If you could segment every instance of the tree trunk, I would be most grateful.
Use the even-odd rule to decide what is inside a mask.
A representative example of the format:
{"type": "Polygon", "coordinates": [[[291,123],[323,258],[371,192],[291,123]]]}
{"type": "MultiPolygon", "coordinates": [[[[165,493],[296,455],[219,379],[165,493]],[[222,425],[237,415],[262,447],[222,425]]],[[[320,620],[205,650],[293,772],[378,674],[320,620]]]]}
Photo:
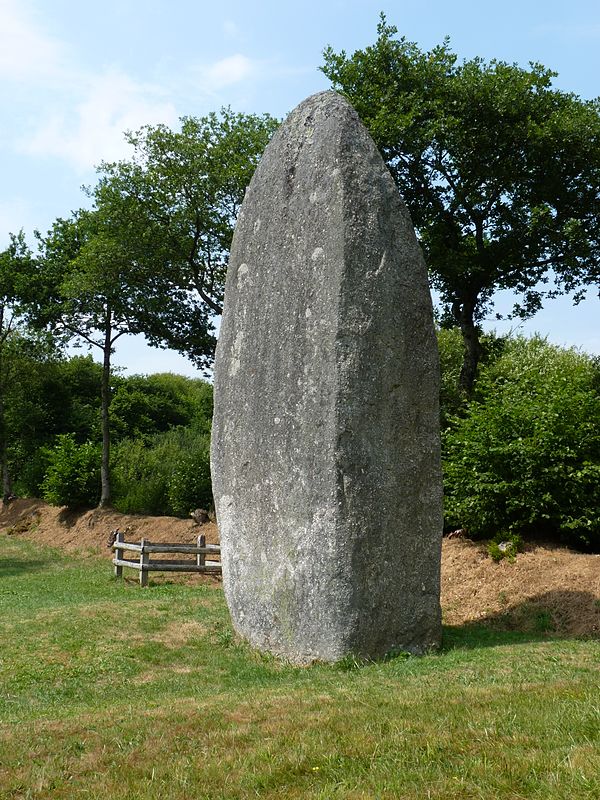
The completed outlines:
{"type": "Polygon", "coordinates": [[[453,304],[453,315],[462,333],[464,350],[463,361],[459,378],[459,387],[469,399],[472,395],[482,353],[478,329],[474,322],[475,301],[461,300],[453,304]]]}
{"type": "Polygon", "coordinates": [[[111,336],[112,330],[109,313],[105,332],[103,352],[103,363],[101,393],[101,417],[102,439],[101,478],[101,495],[99,506],[103,507],[110,506],[111,497],[109,468],[110,460],[110,430],[109,417],[110,395],[110,374],[111,336]]]}
{"type": "MultiPolygon", "coordinates": [[[[3,356],[3,351],[0,355],[0,467],[2,474],[2,488],[3,486],[2,500],[3,504],[7,504],[12,494],[12,482],[8,464],[7,441],[7,432],[6,427],[4,394],[5,388],[3,356]]],[[[0,311],[0,330],[4,330],[4,307],[0,311]]]]}
{"type": "Polygon", "coordinates": [[[9,470],[7,453],[6,448],[6,444],[3,440],[2,447],[2,471],[3,493],[3,497],[2,501],[4,505],[7,505],[13,494],[12,489],[12,482],[9,470]]]}
{"type": "Polygon", "coordinates": [[[0,387],[0,466],[2,473],[2,485],[3,489],[2,500],[3,504],[7,504],[12,494],[12,483],[8,463],[7,442],[4,407],[4,398],[2,393],[3,387],[0,387]]]}

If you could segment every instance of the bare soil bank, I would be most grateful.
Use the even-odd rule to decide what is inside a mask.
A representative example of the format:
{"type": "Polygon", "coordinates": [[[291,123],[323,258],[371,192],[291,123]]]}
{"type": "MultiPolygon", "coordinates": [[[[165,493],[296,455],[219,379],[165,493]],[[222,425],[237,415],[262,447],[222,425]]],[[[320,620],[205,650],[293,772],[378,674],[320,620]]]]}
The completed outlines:
{"type": "MultiPolygon", "coordinates": [[[[442,605],[444,622],[450,625],[485,624],[497,629],[600,638],[600,555],[583,554],[551,544],[532,544],[511,563],[505,560],[496,565],[487,554],[486,544],[462,538],[444,539],[442,557],[442,605]]],[[[219,543],[216,524],[208,523],[200,527],[192,521],[169,517],[154,517],[120,514],[111,510],[93,510],[74,512],[49,506],[36,499],[18,499],[0,510],[0,532],[70,551],[93,552],[112,558],[109,542],[110,533],[117,528],[126,533],[126,540],[138,541],[143,537],[155,542],[175,542],[194,543],[200,531],[205,534],[207,543],[219,543]]],[[[151,580],[181,580],[190,583],[216,580],[206,576],[188,575],[175,578],[159,574],[151,580]]]]}

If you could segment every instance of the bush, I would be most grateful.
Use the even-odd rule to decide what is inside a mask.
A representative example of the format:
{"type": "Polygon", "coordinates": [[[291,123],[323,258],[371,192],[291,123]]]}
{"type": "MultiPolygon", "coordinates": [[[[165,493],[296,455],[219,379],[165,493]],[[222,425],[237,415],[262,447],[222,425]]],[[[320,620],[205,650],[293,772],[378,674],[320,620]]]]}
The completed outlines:
{"type": "Polygon", "coordinates": [[[11,465],[15,479],[13,485],[13,492],[19,497],[42,497],[42,484],[48,468],[48,455],[52,448],[40,447],[32,452],[26,452],[19,442],[17,447],[13,448],[11,465]]]}
{"type": "Polygon", "coordinates": [[[188,428],[177,428],[155,436],[144,442],[137,440],[123,440],[113,448],[112,468],[113,498],[115,508],[124,513],[140,513],[162,515],[186,516],[195,508],[201,506],[206,507],[212,503],[212,491],[210,477],[209,456],[210,440],[208,434],[188,428]]]}
{"type": "Polygon", "coordinates": [[[454,417],[444,435],[445,509],[447,525],[467,528],[473,537],[493,537],[498,531],[526,536],[537,534],[554,536],[577,546],[600,550],[600,371],[597,363],[585,354],[552,346],[540,338],[528,339],[518,338],[507,344],[503,355],[482,370],[477,386],[476,399],[469,404],[462,418],[454,417]]]}
{"type": "Polygon", "coordinates": [[[169,477],[168,484],[168,496],[171,513],[177,516],[186,516],[197,507],[207,508],[213,503],[210,467],[210,436],[204,436],[193,441],[194,447],[186,451],[179,460],[169,477]]]}
{"type": "Polygon", "coordinates": [[[41,487],[43,500],[53,505],[65,505],[73,508],[81,506],[96,506],[100,498],[100,445],[90,442],[77,444],[73,434],[63,434],[58,436],[54,448],[46,448],[47,468],[41,487]]]}
{"type": "Polygon", "coordinates": [[[167,447],[156,445],[156,435],[148,445],[141,440],[126,439],[113,446],[111,461],[111,486],[114,508],[123,513],[135,513],[157,515],[164,514],[167,503],[166,482],[167,464],[169,460],[167,447]]]}

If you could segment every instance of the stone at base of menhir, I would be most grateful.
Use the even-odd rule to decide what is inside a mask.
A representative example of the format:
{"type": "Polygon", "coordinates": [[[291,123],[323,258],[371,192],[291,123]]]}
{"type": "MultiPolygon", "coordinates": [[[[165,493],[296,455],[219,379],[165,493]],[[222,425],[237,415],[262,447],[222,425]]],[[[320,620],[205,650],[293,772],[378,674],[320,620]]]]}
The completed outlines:
{"type": "Polygon", "coordinates": [[[426,271],[408,213],[373,142],[352,107],[336,93],[328,92],[311,97],[294,110],[270,143],[248,189],[232,245],[215,371],[215,408],[212,449],[213,488],[221,539],[225,594],[236,630],[254,645],[298,663],[338,660],[348,654],[375,659],[394,649],[420,653],[439,645],[441,632],[439,594],[442,505],[438,409],[438,360],[426,271]]]}

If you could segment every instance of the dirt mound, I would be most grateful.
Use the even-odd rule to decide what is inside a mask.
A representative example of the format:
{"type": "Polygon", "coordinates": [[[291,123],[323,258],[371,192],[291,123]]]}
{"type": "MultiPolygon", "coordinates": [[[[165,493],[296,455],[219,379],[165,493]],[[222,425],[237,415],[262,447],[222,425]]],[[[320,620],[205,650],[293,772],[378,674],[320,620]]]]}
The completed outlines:
{"type": "Polygon", "coordinates": [[[486,623],[500,629],[567,635],[600,637],[600,555],[583,554],[550,543],[530,545],[511,562],[507,560],[496,563],[488,556],[486,543],[457,538],[444,540],[442,556],[442,605],[444,622],[448,624],[486,623]]]}
{"type": "MultiPolygon", "coordinates": [[[[550,544],[529,545],[512,563],[506,560],[496,563],[488,556],[485,543],[476,543],[464,538],[444,539],[442,557],[442,605],[444,622],[449,625],[484,624],[500,629],[567,635],[600,637],[600,555],[587,555],[550,544]]],[[[207,543],[218,543],[218,530],[213,522],[199,526],[190,519],[119,514],[115,511],[98,509],[79,512],[49,506],[39,500],[19,498],[0,510],[0,531],[71,551],[100,553],[108,558],[113,558],[109,543],[110,533],[117,528],[126,534],[126,540],[135,541],[145,538],[153,542],[172,542],[195,543],[199,533],[205,534],[207,543]]],[[[188,582],[203,580],[205,576],[185,575],[178,579],[188,582]]]]}
{"type": "Polygon", "coordinates": [[[195,543],[200,532],[206,536],[206,542],[211,544],[218,543],[218,533],[216,525],[210,522],[199,527],[192,519],[121,514],[113,510],[98,509],[77,511],[50,506],[37,499],[17,499],[0,511],[0,530],[11,535],[19,535],[25,538],[70,551],[87,552],[97,552],[112,558],[109,542],[111,532],[117,529],[124,533],[126,541],[139,541],[142,537],[154,543],[165,542],[195,543]]]}

